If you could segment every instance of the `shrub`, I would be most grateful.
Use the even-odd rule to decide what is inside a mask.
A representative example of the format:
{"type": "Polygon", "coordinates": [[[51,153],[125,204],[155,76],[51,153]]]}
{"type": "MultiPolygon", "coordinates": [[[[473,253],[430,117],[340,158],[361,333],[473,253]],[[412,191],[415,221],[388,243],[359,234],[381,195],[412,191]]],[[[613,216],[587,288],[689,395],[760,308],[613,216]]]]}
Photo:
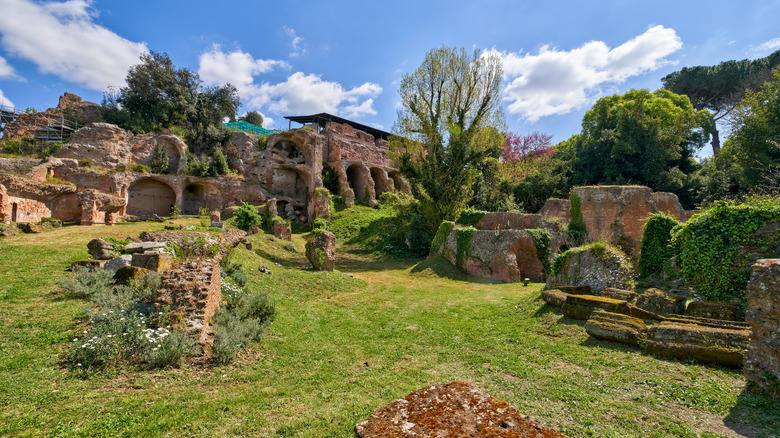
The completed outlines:
{"type": "Polygon", "coordinates": [[[95,166],[95,163],[93,159],[89,158],[86,158],[78,160],[78,166],[81,167],[90,168],[95,166]]]}
{"type": "Polygon", "coordinates": [[[187,333],[177,330],[169,330],[166,328],[159,328],[156,330],[148,329],[145,333],[145,337],[148,342],[145,349],[145,360],[151,367],[158,368],[164,368],[176,366],[181,366],[185,357],[192,356],[197,354],[198,349],[194,340],[187,333]]]}
{"type": "Polygon", "coordinates": [[[455,223],[450,221],[443,221],[439,227],[430,247],[430,256],[437,255],[441,247],[441,246],[445,244],[449,235],[455,227],[455,223]]]}
{"type": "Polygon", "coordinates": [[[321,218],[318,218],[313,221],[313,230],[315,233],[328,230],[327,229],[327,221],[321,218]]]}
{"type": "Polygon", "coordinates": [[[200,177],[204,177],[208,176],[209,162],[208,158],[204,156],[199,157],[193,154],[188,151],[185,156],[184,162],[181,166],[180,173],[183,174],[200,177]]]}
{"type": "Polygon", "coordinates": [[[235,224],[237,228],[246,231],[253,225],[262,226],[263,220],[256,207],[247,203],[243,203],[236,211],[235,216],[235,224]]]}
{"type": "Polygon", "coordinates": [[[171,243],[170,245],[173,251],[175,258],[182,260],[186,260],[196,257],[214,257],[219,251],[219,245],[215,243],[209,243],[203,236],[192,238],[186,238],[182,239],[181,243],[171,243]]]}
{"type": "Polygon", "coordinates": [[[661,213],[650,215],[643,228],[643,233],[640,245],[640,252],[638,264],[639,272],[641,277],[648,277],[654,274],[664,272],[670,272],[671,268],[671,260],[673,252],[670,246],[672,228],[680,224],[677,220],[668,215],[661,213]]]}
{"type": "Polygon", "coordinates": [[[145,165],[135,163],[137,164],[132,164],[131,163],[130,168],[133,172],[142,173],[149,173],[149,168],[145,165]]]}
{"type": "Polygon", "coordinates": [[[478,222],[483,218],[486,213],[485,211],[467,209],[463,211],[457,219],[456,222],[458,224],[472,227],[477,225],[478,222]]]}
{"type": "Polygon", "coordinates": [[[57,283],[64,291],[69,296],[79,298],[90,298],[96,294],[101,294],[111,290],[114,284],[113,272],[101,269],[93,269],[81,266],[77,266],[73,268],[74,278],[68,278],[60,280],[57,283]]]}
{"type": "Polygon", "coordinates": [[[220,306],[215,313],[212,321],[215,335],[212,351],[214,359],[218,364],[225,364],[230,362],[234,357],[237,351],[260,337],[266,325],[273,320],[275,313],[275,308],[264,292],[251,292],[241,288],[230,281],[225,281],[223,285],[223,293],[224,305],[220,306]]]}
{"type": "Polygon", "coordinates": [[[213,154],[207,170],[207,175],[213,177],[221,176],[229,173],[230,169],[226,158],[222,150],[218,148],[213,154]]]}
{"type": "Polygon", "coordinates": [[[153,173],[158,174],[165,174],[169,173],[170,164],[168,155],[164,151],[161,145],[158,144],[151,158],[149,167],[153,173]]]}
{"type": "Polygon", "coordinates": [[[676,226],[672,232],[672,247],[678,258],[678,265],[685,280],[691,283],[706,300],[727,300],[737,298],[744,301],[745,289],[751,273],[751,266],[756,258],[771,258],[780,256],[777,252],[780,237],[775,231],[761,237],[756,233],[761,227],[770,223],[780,223],[780,198],[757,198],[741,204],[721,201],[714,203],[710,209],[694,216],[688,222],[676,226]]]}
{"type": "Polygon", "coordinates": [[[587,239],[587,231],[581,209],[581,203],[578,195],[572,192],[570,196],[570,202],[571,206],[570,211],[570,221],[568,227],[568,234],[570,239],[576,244],[581,244],[587,239]]]}
{"type": "Polygon", "coordinates": [[[337,171],[327,163],[323,161],[321,176],[324,188],[328,189],[331,193],[336,194],[340,192],[340,188],[337,171]]]}

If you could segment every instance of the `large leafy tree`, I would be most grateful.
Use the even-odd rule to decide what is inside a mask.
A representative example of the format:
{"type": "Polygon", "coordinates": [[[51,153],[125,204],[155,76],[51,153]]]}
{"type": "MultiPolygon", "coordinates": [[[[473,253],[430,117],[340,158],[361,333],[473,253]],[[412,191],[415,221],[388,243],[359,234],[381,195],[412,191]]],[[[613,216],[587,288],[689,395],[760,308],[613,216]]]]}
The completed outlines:
{"type": "Polygon", "coordinates": [[[719,154],[721,145],[719,132],[717,128],[718,122],[727,117],[744,96],[746,91],[758,89],[764,81],[768,79],[770,70],[780,63],[780,51],[777,51],[767,57],[755,60],[726,61],[714,66],[701,66],[687,67],[666,76],[662,79],[665,88],[675,93],[687,95],[696,111],[707,110],[712,114],[706,127],[707,132],[712,138],[711,143],[714,157],[719,154]]]}
{"type": "Polygon", "coordinates": [[[262,127],[264,121],[263,117],[259,112],[255,111],[250,111],[245,114],[238,119],[240,120],[257,126],[262,127]]]}
{"type": "Polygon", "coordinates": [[[229,84],[219,87],[203,88],[199,75],[185,68],[176,68],[167,54],[152,51],[141,56],[139,64],[131,67],[126,77],[126,86],[117,91],[109,90],[104,97],[102,114],[104,119],[136,132],[158,131],[177,126],[187,129],[190,133],[190,138],[195,144],[207,142],[207,131],[209,127],[219,126],[225,118],[235,120],[237,110],[240,105],[237,89],[229,84]]]}
{"type": "Polygon", "coordinates": [[[504,138],[502,134],[504,122],[499,93],[502,71],[500,59],[496,56],[480,54],[477,50],[470,54],[465,49],[442,47],[428,52],[419,68],[414,73],[404,75],[399,90],[401,105],[395,127],[398,137],[391,142],[391,152],[400,163],[400,169],[410,182],[413,193],[419,201],[419,211],[433,230],[444,220],[455,219],[471,199],[474,182],[480,173],[480,167],[485,159],[499,157],[504,138]]]}
{"type": "Polygon", "coordinates": [[[748,91],[745,97],[734,110],[732,121],[732,134],[724,145],[722,161],[730,166],[730,170],[737,183],[739,192],[746,193],[763,190],[774,192],[780,191],[780,66],[773,71],[773,75],[757,92],[748,91]]]}
{"type": "Polygon", "coordinates": [[[695,151],[702,146],[704,139],[701,130],[702,118],[709,116],[707,112],[697,114],[687,97],[662,89],[654,92],[646,90],[632,90],[625,94],[602,98],[584,115],[581,135],[575,136],[568,147],[573,149],[573,172],[571,180],[572,185],[589,184],[645,184],[657,191],[670,191],[677,192],[683,188],[685,175],[695,171],[696,164],[692,157],[695,151]]]}

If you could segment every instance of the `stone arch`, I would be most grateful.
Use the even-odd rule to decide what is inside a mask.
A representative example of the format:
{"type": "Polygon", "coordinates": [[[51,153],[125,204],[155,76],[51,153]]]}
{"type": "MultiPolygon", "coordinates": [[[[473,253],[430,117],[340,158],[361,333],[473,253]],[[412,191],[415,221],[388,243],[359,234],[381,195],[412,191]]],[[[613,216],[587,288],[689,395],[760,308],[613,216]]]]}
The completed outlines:
{"type": "Polygon", "coordinates": [[[397,191],[409,192],[409,188],[399,171],[395,170],[397,171],[392,171],[388,173],[389,178],[392,180],[394,189],[397,191]]]}
{"type": "Polygon", "coordinates": [[[368,176],[365,167],[359,164],[351,164],[346,171],[347,180],[351,189],[352,189],[356,199],[361,200],[367,200],[368,176]]]}
{"type": "Polygon", "coordinates": [[[127,214],[140,216],[156,214],[159,215],[169,215],[171,211],[171,207],[176,205],[176,195],[172,187],[165,182],[152,178],[142,178],[132,184],[128,189],[127,214]]]}
{"type": "Polygon", "coordinates": [[[218,190],[210,184],[198,182],[194,182],[185,186],[182,192],[181,205],[182,213],[189,215],[197,215],[200,209],[205,207],[210,209],[214,206],[210,199],[218,190]]]}
{"type": "Polygon", "coordinates": [[[375,195],[378,200],[382,193],[388,192],[392,192],[394,189],[394,185],[392,181],[388,177],[384,170],[380,168],[376,167],[371,167],[370,170],[371,177],[374,182],[374,187],[375,195]]]}
{"type": "Polygon", "coordinates": [[[292,198],[304,203],[308,196],[310,175],[302,169],[298,167],[288,166],[273,167],[272,187],[271,191],[281,196],[292,198]]]}

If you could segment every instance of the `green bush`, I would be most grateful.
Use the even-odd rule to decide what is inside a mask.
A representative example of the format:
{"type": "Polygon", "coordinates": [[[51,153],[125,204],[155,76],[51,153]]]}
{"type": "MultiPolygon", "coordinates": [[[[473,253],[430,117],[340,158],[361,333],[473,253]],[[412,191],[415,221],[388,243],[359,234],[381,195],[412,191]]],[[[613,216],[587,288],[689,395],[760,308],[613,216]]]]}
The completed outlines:
{"type": "Polygon", "coordinates": [[[169,157],[164,151],[161,145],[158,144],[151,158],[149,167],[153,173],[158,174],[165,174],[169,173],[170,166],[169,157]]]}
{"type": "Polygon", "coordinates": [[[213,177],[221,176],[229,173],[230,169],[226,158],[222,150],[218,148],[214,153],[209,163],[207,171],[207,175],[213,177]]]}
{"type": "Polygon", "coordinates": [[[327,163],[323,161],[323,168],[322,166],[321,176],[324,188],[328,189],[332,193],[337,195],[340,191],[340,187],[338,179],[338,175],[336,169],[332,167],[327,163]]]}
{"type": "Polygon", "coordinates": [[[443,221],[440,225],[438,230],[432,241],[430,248],[430,255],[432,256],[438,254],[441,246],[445,244],[449,235],[455,227],[455,223],[450,221],[443,221]]]}
{"type": "Polygon", "coordinates": [[[568,237],[576,244],[582,244],[587,239],[587,231],[581,209],[581,202],[578,196],[573,191],[570,196],[570,221],[568,227],[568,237]]]}
{"type": "Polygon", "coordinates": [[[478,222],[482,219],[487,212],[483,211],[467,209],[462,212],[455,222],[458,224],[468,226],[476,226],[478,222]]]}
{"type": "Polygon", "coordinates": [[[326,231],[327,229],[327,221],[321,218],[318,218],[313,221],[313,231],[317,232],[318,231],[326,231]]]}
{"type": "Polygon", "coordinates": [[[263,220],[256,207],[247,203],[243,203],[235,212],[235,219],[234,219],[236,227],[242,230],[246,231],[253,225],[257,225],[258,227],[262,227],[263,220]]]}
{"type": "Polygon", "coordinates": [[[57,283],[64,291],[68,296],[76,298],[90,298],[96,294],[101,294],[112,289],[114,284],[113,272],[101,269],[94,269],[81,266],[75,266],[72,271],[75,275],[75,278],[68,278],[60,280],[57,283]]]}
{"type": "Polygon", "coordinates": [[[179,243],[170,243],[175,258],[181,260],[186,260],[197,257],[214,257],[219,251],[219,245],[215,243],[209,243],[202,235],[194,238],[185,238],[179,243]]]}
{"type": "Polygon", "coordinates": [[[219,364],[229,363],[234,358],[237,351],[260,337],[266,325],[273,320],[275,313],[275,308],[264,292],[251,292],[238,286],[231,281],[225,281],[222,286],[224,303],[217,309],[212,320],[213,324],[215,337],[212,352],[214,360],[219,364]]]}
{"type": "Polygon", "coordinates": [[[670,246],[671,236],[671,232],[674,227],[680,224],[677,220],[666,214],[658,213],[650,216],[643,228],[643,233],[640,245],[640,252],[638,264],[639,272],[641,277],[648,277],[654,274],[671,271],[671,260],[673,252],[670,246]]]}
{"type": "Polygon", "coordinates": [[[195,341],[190,335],[182,331],[174,330],[169,330],[166,328],[159,328],[153,332],[145,332],[153,335],[152,339],[146,338],[147,342],[144,357],[149,366],[157,368],[180,367],[183,363],[185,357],[196,355],[199,350],[195,341]]]}
{"type": "Polygon", "coordinates": [[[709,209],[692,217],[688,222],[676,226],[672,232],[672,246],[684,279],[692,285],[707,300],[724,301],[736,298],[744,301],[745,289],[751,273],[751,264],[758,258],[772,258],[780,256],[777,252],[780,237],[776,231],[769,236],[760,237],[755,234],[761,227],[770,223],[780,223],[780,198],[758,198],[742,203],[718,201],[709,209]]]}
{"type": "Polygon", "coordinates": [[[137,164],[132,164],[131,163],[130,168],[133,172],[142,173],[149,173],[149,168],[145,165],[135,163],[137,164]]]}

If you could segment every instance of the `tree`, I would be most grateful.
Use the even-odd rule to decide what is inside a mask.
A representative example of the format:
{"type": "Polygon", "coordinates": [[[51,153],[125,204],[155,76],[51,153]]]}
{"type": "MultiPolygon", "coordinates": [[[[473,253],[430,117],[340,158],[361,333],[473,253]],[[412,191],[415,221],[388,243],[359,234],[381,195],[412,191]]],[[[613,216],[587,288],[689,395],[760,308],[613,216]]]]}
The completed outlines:
{"type": "Polygon", "coordinates": [[[662,78],[664,88],[678,94],[687,95],[696,111],[708,110],[711,114],[710,122],[707,126],[707,134],[712,136],[711,144],[713,151],[713,156],[718,156],[721,146],[717,122],[727,117],[744,96],[746,90],[757,90],[769,76],[769,72],[780,63],[780,51],[777,51],[767,57],[755,60],[726,61],[714,66],[704,66],[686,67],[662,78]]]}
{"type": "Polygon", "coordinates": [[[687,97],[661,89],[654,92],[646,90],[632,90],[625,94],[602,98],[584,115],[582,133],[572,139],[573,155],[573,174],[571,180],[571,185],[594,184],[639,184],[646,185],[657,191],[679,192],[685,184],[684,177],[697,169],[693,155],[703,144],[705,137],[701,131],[702,119],[710,115],[705,111],[697,114],[687,97]]]}
{"type": "Polygon", "coordinates": [[[126,86],[117,91],[110,89],[105,93],[101,112],[103,119],[138,133],[164,130],[177,125],[188,130],[191,146],[202,149],[210,143],[207,130],[211,127],[221,126],[223,119],[235,120],[237,110],[240,105],[237,89],[228,83],[220,87],[201,88],[201,80],[197,74],[185,68],[176,68],[167,54],[151,51],[140,56],[141,63],[130,68],[126,77],[126,86]]]}
{"type": "Polygon", "coordinates": [[[239,118],[239,120],[261,127],[263,126],[263,116],[259,112],[255,111],[250,111],[245,114],[239,118]]]}
{"type": "Polygon", "coordinates": [[[500,171],[503,178],[516,184],[521,180],[530,175],[539,171],[540,166],[551,159],[555,152],[551,143],[552,135],[539,132],[534,132],[527,135],[519,135],[509,132],[506,139],[501,156],[500,166],[500,171]]]}
{"type": "Polygon", "coordinates": [[[471,200],[473,184],[479,174],[479,165],[488,157],[498,158],[504,140],[501,130],[503,126],[503,113],[500,105],[499,90],[502,73],[500,58],[492,55],[481,55],[476,49],[471,56],[463,49],[443,47],[428,52],[419,68],[412,74],[404,75],[399,90],[401,105],[395,127],[398,137],[391,142],[391,153],[400,163],[400,169],[409,181],[414,195],[419,201],[418,211],[425,217],[428,226],[435,230],[444,219],[454,220],[471,200]]]}
{"type": "Polygon", "coordinates": [[[150,169],[152,173],[159,174],[165,174],[169,173],[170,164],[168,155],[164,151],[161,145],[158,144],[151,158],[150,163],[150,169]]]}
{"type": "Polygon", "coordinates": [[[780,187],[780,130],[780,66],[773,71],[773,76],[756,92],[748,91],[745,97],[734,110],[731,127],[733,133],[724,145],[722,161],[733,165],[731,172],[735,175],[739,192],[744,193],[759,191],[777,192],[780,187]]]}

